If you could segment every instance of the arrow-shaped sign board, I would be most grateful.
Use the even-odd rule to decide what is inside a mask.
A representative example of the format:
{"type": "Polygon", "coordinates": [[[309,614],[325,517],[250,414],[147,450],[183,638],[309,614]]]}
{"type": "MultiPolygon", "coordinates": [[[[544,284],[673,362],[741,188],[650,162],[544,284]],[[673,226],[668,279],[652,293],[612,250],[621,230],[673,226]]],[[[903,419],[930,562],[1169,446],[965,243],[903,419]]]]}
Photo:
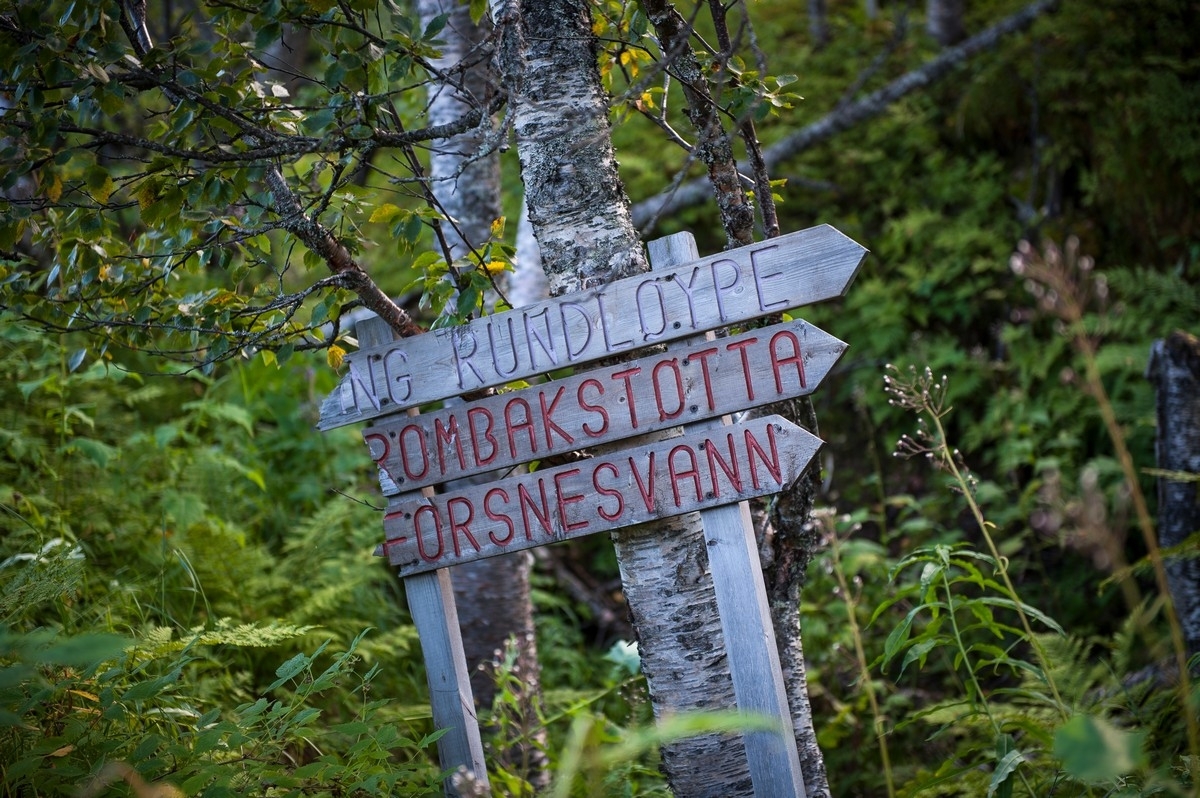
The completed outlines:
{"type": "Polygon", "coordinates": [[[781,417],[773,415],[735,425],[714,428],[575,463],[431,497],[419,496],[393,501],[385,515],[383,552],[402,577],[466,562],[780,492],[801,474],[822,443],[818,438],[781,417]]]}
{"type": "Polygon", "coordinates": [[[562,379],[415,416],[390,419],[363,430],[373,460],[381,467],[384,493],[390,495],[623,439],[812,393],[846,349],[846,344],[800,319],[606,368],[588,371],[562,379]]]}
{"type": "Polygon", "coordinates": [[[453,327],[364,349],[347,356],[349,372],[322,405],[318,427],[324,430],[397,412],[408,408],[747,321],[845,294],[867,250],[829,225],[823,225],[700,259],[672,269],[639,275],[453,327]]]}

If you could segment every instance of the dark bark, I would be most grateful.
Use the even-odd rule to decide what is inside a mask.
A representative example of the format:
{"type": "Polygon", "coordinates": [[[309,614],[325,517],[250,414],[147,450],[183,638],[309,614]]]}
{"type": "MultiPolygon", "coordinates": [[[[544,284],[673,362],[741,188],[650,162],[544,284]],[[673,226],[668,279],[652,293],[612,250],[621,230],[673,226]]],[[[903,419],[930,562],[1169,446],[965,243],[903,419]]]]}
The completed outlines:
{"type": "MultiPolygon", "coordinates": [[[[1200,531],[1200,448],[1200,338],[1183,332],[1177,332],[1153,345],[1147,376],[1155,386],[1157,394],[1157,466],[1163,473],[1158,476],[1158,544],[1164,549],[1178,546],[1200,531]]],[[[1200,558],[1194,550],[1166,559],[1168,581],[1176,613],[1184,632],[1189,656],[1200,654],[1200,558]]]]}
{"type": "Polygon", "coordinates": [[[753,211],[742,188],[730,140],[722,126],[719,110],[709,90],[707,81],[689,41],[693,29],[668,0],[643,0],[643,6],[658,35],[668,71],[679,80],[687,103],[686,113],[699,135],[693,153],[705,165],[726,234],[729,247],[746,245],[753,241],[753,211]]]}

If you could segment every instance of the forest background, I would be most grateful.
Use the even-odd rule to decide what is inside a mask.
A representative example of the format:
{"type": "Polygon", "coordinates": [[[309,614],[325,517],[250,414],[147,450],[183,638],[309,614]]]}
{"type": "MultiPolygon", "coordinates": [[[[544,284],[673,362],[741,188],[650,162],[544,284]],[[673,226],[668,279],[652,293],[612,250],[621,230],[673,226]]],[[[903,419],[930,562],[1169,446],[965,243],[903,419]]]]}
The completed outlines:
{"type": "MultiPolygon", "coordinates": [[[[798,313],[852,347],[813,398],[823,439],[818,545],[800,605],[814,722],[834,795],[1195,794],[1200,759],[1187,681],[1180,696],[1178,654],[1139,497],[1155,515],[1155,393],[1146,375],[1151,343],[1200,320],[1200,79],[1200,13],[1194,2],[1066,2],[933,83],[773,166],[780,225],[785,232],[828,222],[873,252],[845,299],[798,313]]],[[[289,334],[240,347],[219,336],[186,347],[164,329],[107,336],[57,323],[51,301],[70,286],[109,285],[142,267],[112,257],[114,242],[185,207],[178,224],[243,225],[195,208],[227,202],[249,185],[215,169],[211,180],[133,179],[97,156],[87,163],[56,156],[49,131],[18,125],[6,110],[0,228],[0,510],[0,782],[6,795],[129,794],[427,794],[439,786],[420,650],[399,583],[371,553],[381,533],[376,474],[356,430],[314,431],[318,404],[336,383],[347,329],[317,341],[313,333],[352,302],[345,289],[301,295],[289,334]]],[[[532,578],[544,704],[536,717],[520,711],[512,669],[501,668],[490,727],[494,789],[519,795],[529,771],[503,755],[518,738],[545,752],[555,794],[665,795],[656,750],[668,736],[725,728],[730,718],[704,716],[653,729],[611,546],[598,539],[539,559],[532,578]]],[[[829,2],[819,27],[797,4],[763,1],[747,6],[765,63],[739,66],[760,138],[768,146],[925,64],[954,44],[934,41],[918,3],[829,2]]],[[[429,271],[433,218],[418,190],[377,177],[346,183],[318,214],[389,294],[428,289],[431,303],[411,306],[423,327],[472,312],[479,297],[429,271]]],[[[594,4],[621,176],[634,203],[664,191],[688,159],[646,116],[671,99],[637,82],[654,61],[637,5],[594,4]]],[[[161,298],[175,313],[216,324],[230,286],[325,273],[276,231],[192,251],[161,298]]],[[[101,29],[123,42],[112,8],[5,3],[2,37],[33,29],[66,46],[101,29]]],[[[664,213],[647,237],[690,229],[706,254],[727,244],[714,202],[664,213]]],[[[478,268],[511,261],[521,199],[515,158],[504,159],[504,218],[478,268]]],[[[409,47],[431,53],[440,34],[400,9],[349,2],[345,15],[386,18],[409,47]]],[[[270,2],[251,20],[252,47],[266,48],[301,12],[270,2]]],[[[355,72],[371,64],[345,53],[310,65],[322,84],[354,92],[355,72]]],[[[307,108],[295,124],[312,137],[344,127],[348,106],[307,108]]],[[[83,79],[102,98],[109,74],[54,74],[54,53],[42,47],[38,78],[66,88],[83,79]]],[[[7,68],[0,94],[8,110],[58,100],[25,92],[19,64],[7,68]]],[[[313,156],[290,167],[319,193],[346,165],[313,156]]],[[[969,3],[966,35],[1020,10],[1021,3],[969,3]]],[[[424,94],[396,95],[399,115],[420,119],[424,94]]],[[[164,42],[191,23],[150,12],[164,42]]],[[[220,38],[188,57],[226,57],[220,38]]],[[[211,13],[242,14],[234,4],[213,3],[211,13]]],[[[120,102],[99,112],[120,121],[120,102]]]]}

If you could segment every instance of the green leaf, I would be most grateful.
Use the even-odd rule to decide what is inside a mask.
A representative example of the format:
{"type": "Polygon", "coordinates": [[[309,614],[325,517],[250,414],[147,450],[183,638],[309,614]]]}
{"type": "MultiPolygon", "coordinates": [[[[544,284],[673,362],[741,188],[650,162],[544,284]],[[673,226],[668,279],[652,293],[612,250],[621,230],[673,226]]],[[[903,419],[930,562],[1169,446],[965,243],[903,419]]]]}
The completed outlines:
{"type": "Polygon", "coordinates": [[[1055,756],[1061,760],[1063,769],[1074,778],[1091,783],[1107,783],[1134,772],[1146,764],[1145,744],[1146,731],[1131,732],[1120,730],[1104,719],[1088,714],[1076,714],[1055,733],[1053,751],[1055,756]]]}
{"type": "Polygon", "coordinates": [[[426,41],[432,39],[445,28],[449,17],[449,13],[444,13],[438,15],[431,20],[426,27],[423,36],[426,41]]]}
{"type": "Polygon", "coordinates": [[[55,643],[36,652],[30,659],[39,663],[78,667],[92,665],[115,658],[121,655],[130,642],[127,638],[111,634],[95,633],[75,636],[55,643]]]}
{"type": "Polygon", "coordinates": [[[1013,782],[1010,776],[1024,760],[1022,753],[1015,748],[1014,741],[1010,734],[1002,734],[997,740],[997,763],[989,784],[988,797],[995,795],[999,798],[1012,798],[1013,790],[1013,782]]]}
{"type": "Polygon", "coordinates": [[[268,687],[268,691],[273,690],[292,679],[306,669],[311,664],[312,659],[303,653],[299,653],[281,665],[276,671],[277,680],[268,687]]]}

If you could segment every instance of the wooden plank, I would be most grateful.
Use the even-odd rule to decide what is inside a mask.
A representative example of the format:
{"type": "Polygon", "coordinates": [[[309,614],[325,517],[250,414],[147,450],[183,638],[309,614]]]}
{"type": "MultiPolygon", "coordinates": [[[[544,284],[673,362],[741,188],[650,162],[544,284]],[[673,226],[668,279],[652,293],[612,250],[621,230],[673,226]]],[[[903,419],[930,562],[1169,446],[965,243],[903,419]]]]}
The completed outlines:
{"type": "Polygon", "coordinates": [[[347,356],[348,373],[321,406],[319,429],[328,429],[385,415],[438,400],[700,333],[842,295],[848,287],[867,251],[832,227],[824,225],[675,266],[668,271],[639,275],[453,327],[378,346],[366,346],[347,356]]]}
{"type": "Polygon", "coordinates": [[[412,496],[392,501],[385,516],[385,554],[404,576],[421,572],[720,505],[778,492],[791,483],[804,469],[821,444],[821,440],[779,416],[770,416],[741,424],[669,439],[575,463],[435,496],[412,496]]]}
{"type": "Polygon", "coordinates": [[[363,431],[372,457],[380,467],[383,492],[388,495],[572,452],[588,447],[811,393],[845,351],[847,345],[804,321],[798,320],[711,342],[702,342],[638,360],[407,418],[388,419],[363,431]]]}
{"type": "MultiPolygon", "coordinates": [[[[411,617],[419,637],[426,668],[434,728],[449,730],[437,741],[439,764],[444,769],[465,769],[474,775],[474,783],[487,788],[489,783],[481,738],[461,635],[456,605],[449,572],[444,568],[409,576],[403,580],[411,617]]],[[[446,796],[459,796],[451,777],[442,785],[446,796]]]]}
{"type": "MultiPolygon", "coordinates": [[[[418,632],[425,664],[434,728],[449,730],[437,741],[439,764],[446,770],[465,768],[473,774],[476,782],[488,788],[488,777],[450,577],[448,570],[442,569],[403,579],[410,615],[418,632]]],[[[390,328],[376,316],[358,324],[359,341],[371,345],[381,345],[393,339],[394,335],[390,328]]],[[[443,786],[446,796],[459,796],[452,779],[448,777],[443,786]]]]}
{"type": "MultiPolygon", "coordinates": [[[[743,734],[755,796],[806,797],[806,792],[758,552],[748,504],[743,502],[704,510],[700,514],[738,711],[762,715],[778,723],[779,732],[760,731],[743,734]]],[[[651,242],[649,252],[653,268],[670,268],[673,264],[694,259],[697,250],[691,233],[681,233],[651,242]]],[[[685,426],[687,433],[728,429],[720,418],[685,426]]]]}

